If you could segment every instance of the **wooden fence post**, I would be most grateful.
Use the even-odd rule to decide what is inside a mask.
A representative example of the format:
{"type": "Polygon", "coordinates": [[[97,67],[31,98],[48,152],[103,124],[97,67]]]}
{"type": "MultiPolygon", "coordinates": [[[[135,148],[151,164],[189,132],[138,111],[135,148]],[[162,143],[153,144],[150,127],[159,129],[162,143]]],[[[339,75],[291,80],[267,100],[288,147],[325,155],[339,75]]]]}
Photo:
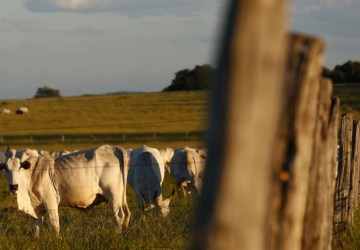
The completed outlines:
{"type": "Polygon", "coordinates": [[[341,118],[341,130],[340,134],[339,155],[338,176],[337,174],[335,197],[334,227],[335,233],[345,230],[348,220],[349,193],[351,177],[351,166],[352,148],[353,126],[353,114],[343,114],[341,118]]]}
{"type": "Polygon", "coordinates": [[[327,211],[329,207],[334,205],[329,201],[333,196],[329,185],[335,180],[335,176],[331,174],[337,167],[336,162],[332,162],[332,165],[329,164],[328,153],[332,160],[337,153],[336,146],[333,145],[338,135],[333,133],[333,109],[331,100],[332,90],[332,82],[328,79],[322,79],[321,83],[318,107],[318,113],[315,133],[315,137],[312,161],[310,167],[308,188],[308,192],[304,222],[302,241],[302,249],[307,250],[328,249],[329,245],[329,237],[332,233],[332,227],[328,225],[328,218],[327,211]]]}
{"type": "Polygon", "coordinates": [[[348,195],[349,199],[348,214],[349,218],[348,219],[348,223],[353,223],[354,213],[358,205],[358,200],[359,178],[359,164],[360,162],[358,158],[360,157],[360,144],[359,146],[360,140],[359,136],[360,132],[360,126],[359,121],[355,120],[354,119],[353,124],[352,142],[351,165],[351,170],[349,193],[348,195]]]}
{"type": "Polygon", "coordinates": [[[309,173],[312,164],[315,140],[316,125],[318,118],[318,104],[321,72],[323,60],[324,44],[321,39],[298,34],[293,34],[290,38],[286,77],[287,84],[285,89],[287,97],[284,114],[283,125],[278,143],[277,156],[274,167],[272,191],[272,202],[269,223],[269,245],[268,249],[276,250],[301,249],[303,232],[304,219],[306,208],[306,202],[308,193],[309,173]]]}
{"type": "Polygon", "coordinates": [[[327,205],[324,211],[325,219],[322,229],[323,233],[323,237],[321,240],[325,243],[321,244],[325,247],[323,249],[331,250],[332,248],[333,231],[334,207],[334,198],[336,178],[337,171],[338,165],[338,134],[340,107],[340,99],[337,97],[332,99],[331,108],[331,114],[329,126],[328,131],[328,137],[326,154],[325,158],[326,162],[327,181],[328,185],[328,191],[329,195],[325,196],[327,205]]]}
{"type": "Polygon", "coordinates": [[[229,7],[230,12],[219,57],[217,78],[213,88],[212,112],[210,122],[208,142],[209,150],[209,156],[204,176],[203,192],[200,200],[198,217],[193,235],[192,247],[198,249],[267,249],[267,227],[271,170],[271,164],[274,152],[274,148],[284,96],[283,91],[284,84],[283,78],[286,41],[285,26],[285,11],[286,1],[280,0],[274,1],[252,0],[233,0],[229,7]]]}

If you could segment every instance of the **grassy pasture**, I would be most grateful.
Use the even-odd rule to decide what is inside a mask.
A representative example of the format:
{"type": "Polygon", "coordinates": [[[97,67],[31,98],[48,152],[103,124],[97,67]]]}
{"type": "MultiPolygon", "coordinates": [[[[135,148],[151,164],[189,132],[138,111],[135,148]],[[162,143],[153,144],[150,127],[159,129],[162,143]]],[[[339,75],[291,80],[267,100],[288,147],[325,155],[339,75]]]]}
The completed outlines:
{"type": "MultiPolygon", "coordinates": [[[[89,96],[47,99],[7,100],[0,101],[1,106],[15,111],[18,106],[27,106],[31,113],[24,115],[0,115],[0,135],[3,140],[0,144],[0,149],[4,150],[7,145],[17,149],[27,147],[48,150],[69,150],[89,148],[105,144],[120,145],[126,148],[135,148],[145,144],[154,147],[161,148],[165,147],[198,146],[203,145],[203,136],[207,117],[208,97],[206,92],[182,92],[177,93],[125,94],[102,96],[89,96]],[[65,135],[65,141],[61,140],[61,135],[65,135]]],[[[119,234],[115,232],[110,208],[104,204],[88,210],[81,210],[65,208],[60,208],[61,238],[54,237],[47,216],[44,225],[40,239],[34,239],[32,233],[32,218],[17,210],[16,198],[7,192],[7,182],[2,171],[0,178],[0,249],[155,249],[182,249],[189,243],[192,226],[195,200],[180,200],[176,193],[173,199],[174,206],[167,218],[162,218],[156,214],[142,215],[137,207],[137,203],[134,192],[128,187],[128,201],[132,214],[132,218],[128,229],[119,234]]],[[[172,179],[167,172],[163,186],[164,197],[168,195],[175,186],[172,179]]]]}
{"type": "Polygon", "coordinates": [[[28,147],[40,149],[59,150],[66,149],[70,150],[98,146],[106,143],[123,145],[125,147],[134,147],[146,143],[161,147],[167,145],[175,147],[186,145],[194,146],[202,142],[202,136],[193,136],[192,132],[204,131],[207,117],[208,98],[206,92],[182,92],[176,93],[127,94],[40,99],[6,100],[0,102],[2,108],[8,108],[14,111],[20,106],[28,106],[30,114],[20,115],[0,115],[0,135],[2,139],[0,146],[28,147]],[[182,134],[184,138],[179,138],[178,134],[182,134]],[[65,135],[65,141],[62,141],[62,135],[65,135]]]}

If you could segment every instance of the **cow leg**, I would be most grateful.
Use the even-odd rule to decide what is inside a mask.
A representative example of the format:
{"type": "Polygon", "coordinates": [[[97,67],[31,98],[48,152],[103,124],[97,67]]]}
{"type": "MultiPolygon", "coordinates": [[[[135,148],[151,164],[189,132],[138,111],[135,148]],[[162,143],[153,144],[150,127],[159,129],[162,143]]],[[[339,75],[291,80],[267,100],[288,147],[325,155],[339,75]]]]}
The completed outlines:
{"type": "Polygon", "coordinates": [[[40,236],[40,230],[42,226],[43,222],[43,219],[45,214],[45,210],[41,209],[42,210],[38,209],[39,210],[35,210],[35,211],[37,218],[33,223],[33,228],[34,236],[37,238],[41,237],[40,236]]]}
{"type": "Polygon", "coordinates": [[[122,207],[122,194],[119,195],[118,192],[112,192],[110,189],[109,191],[104,193],[104,197],[108,200],[111,206],[113,212],[114,220],[116,227],[117,231],[121,233],[125,215],[123,210],[122,207]]]}
{"type": "Polygon", "coordinates": [[[128,227],[131,215],[131,213],[127,203],[125,202],[122,207],[123,210],[125,215],[123,227],[126,228],[128,227]]]}
{"type": "Polygon", "coordinates": [[[124,222],[124,219],[125,215],[121,205],[120,202],[113,202],[115,201],[111,202],[112,211],[113,211],[114,220],[116,227],[116,228],[121,234],[122,228],[122,226],[124,222]]]}
{"type": "Polygon", "coordinates": [[[50,217],[50,222],[55,231],[58,236],[60,232],[60,226],[59,219],[58,208],[56,207],[57,208],[48,209],[49,219],[50,217]]]}

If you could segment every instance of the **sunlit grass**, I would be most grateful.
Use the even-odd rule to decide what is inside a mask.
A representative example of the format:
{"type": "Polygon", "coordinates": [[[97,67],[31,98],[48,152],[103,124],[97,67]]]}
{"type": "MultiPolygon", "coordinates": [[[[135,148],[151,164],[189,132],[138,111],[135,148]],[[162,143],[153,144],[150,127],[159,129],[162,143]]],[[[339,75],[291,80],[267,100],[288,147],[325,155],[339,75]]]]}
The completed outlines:
{"type": "Polygon", "coordinates": [[[208,101],[207,92],[182,92],[178,93],[123,94],[115,95],[88,96],[63,98],[12,100],[2,101],[2,107],[10,109],[14,111],[18,106],[27,106],[31,113],[24,115],[1,115],[0,124],[0,135],[13,135],[26,134],[30,135],[41,134],[76,134],[105,133],[177,132],[182,131],[199,131],[204,129],[207,113],[208,101]]]}

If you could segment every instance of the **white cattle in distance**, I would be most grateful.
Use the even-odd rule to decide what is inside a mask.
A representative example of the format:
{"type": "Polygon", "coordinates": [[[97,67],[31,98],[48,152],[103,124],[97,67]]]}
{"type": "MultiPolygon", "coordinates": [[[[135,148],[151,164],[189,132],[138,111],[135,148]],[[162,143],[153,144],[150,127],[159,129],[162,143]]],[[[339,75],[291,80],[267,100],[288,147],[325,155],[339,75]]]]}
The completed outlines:
{"type": "Polygon", "coordinates": [[[0,110],[1,114],[12,114],[12,111],[9,109],[4,108],[0,110]]]}
{"type": "Polygon", "coordinates": [[[162,193],[162,184],[164,179],[165,171],[164,163],[159,151],[159,150],[145,146],[135,149],[131,152],[130,165],[128,180],[129,184],[135,191],[140,210],[146,212],[158,207],[162,216],[167,216],[170,210],[169,205],[174,192],[174,190],[168,198],[164,199],[162,193]]]}
{"type": "Polygon", "coordinates": [[[175,150],[174,155],[172,158],[170,165],[170,171],[176,182],[179,192],[183,194],[185,197],[193,192],[197,194],[200,194],[202,187],[202,178],[205,166],[207,155],[207,149],[194,149],[186,146],[175,150]]]}
{"type": "Polygon", "coordinates": [[[170,163],[172,158],[174,154],[174,150],[171,148],[164,148],[159,150],[161,157],[162,155],[162,157],[165,165],[166,171],[167,169],[170,174],[170,163]]]}
{"type": "Polygon", "coordinates": [[[17,152],[14,150],[9,150],[5,153],[7,160],[5,164],[1,164],[0,167],[6,169],[10,189],[17,197],[18,209],[23,211],[29,214],[36,219],[33,225],[35,236],[39,237],[40,229],[44,216],[47,212],[52,226],[58,235],[60,231],[58,208],[60,206],[66,207],[85,208],[92,207],[102,202],[108,202],[112,209],[117,229],[120,233],[123,227],[127,227],[130,219],[131,214],[127,204],[126,195],[127,173],[127,158],[126,151],[120,147],[105,145],[97,148],[84,150],[59,157],[55,159],[47,156],[31,157],[24,161],[17,157],[17,152]]]}
{"type": "Polygon", "coordinates": [[[24,106],[20,107],[16,110],[16,114],[25,114],[29,113],[29,111],[27,107],[22,107],[24,106]]]}

